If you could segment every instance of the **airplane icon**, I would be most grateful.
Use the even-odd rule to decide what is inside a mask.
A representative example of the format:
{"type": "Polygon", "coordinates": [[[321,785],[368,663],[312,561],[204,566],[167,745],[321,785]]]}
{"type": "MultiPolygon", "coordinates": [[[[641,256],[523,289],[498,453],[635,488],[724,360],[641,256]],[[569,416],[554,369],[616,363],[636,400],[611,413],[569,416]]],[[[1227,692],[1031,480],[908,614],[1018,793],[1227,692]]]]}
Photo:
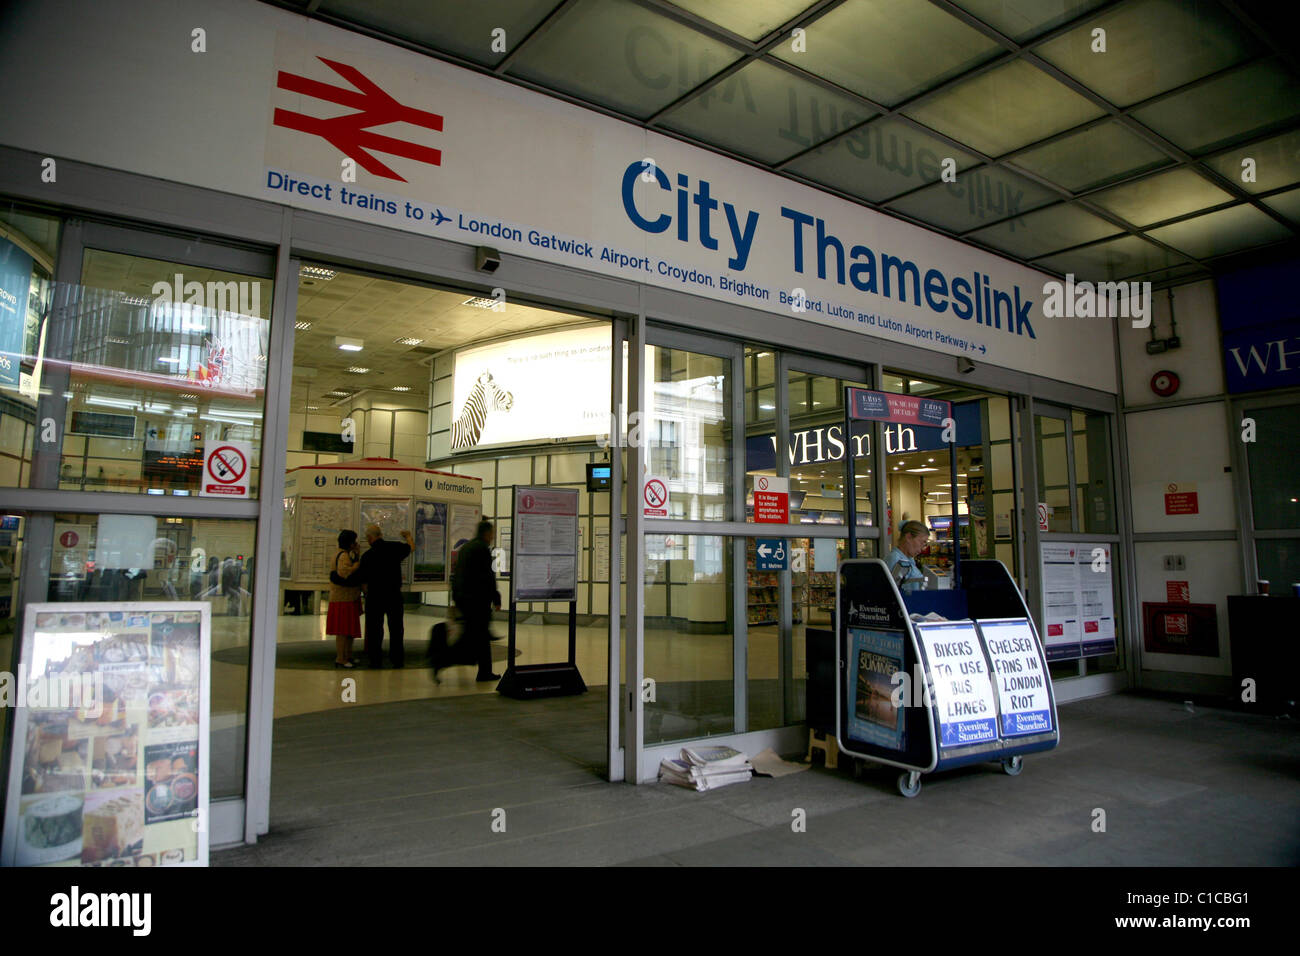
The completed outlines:
{"type": "Polygon", "coordinates": [[[435,215],[436,217],[433,223],[435,225],[439,225],[444,222],[450,221],[451,217],[443,215],[440,210],[435,208],[435,215]]]}

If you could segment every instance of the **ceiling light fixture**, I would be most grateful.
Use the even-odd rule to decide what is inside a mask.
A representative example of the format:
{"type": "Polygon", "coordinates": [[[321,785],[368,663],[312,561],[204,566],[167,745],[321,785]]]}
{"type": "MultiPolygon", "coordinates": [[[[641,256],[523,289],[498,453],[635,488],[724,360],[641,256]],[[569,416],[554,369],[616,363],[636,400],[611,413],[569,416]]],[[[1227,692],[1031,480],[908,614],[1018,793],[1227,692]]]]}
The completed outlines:
{"type": "Polygon", "coordinates": [[[337,275],[336,271],[327,268],[308,265],[303,265],[300,269],[300,277],[320,278],[327,281],[333,278],[337,275]]]}
{"type": "Polygon", "coordinates": [[[499,304],[499,300],[487,297],[473,297],[464,301],[462,305],[474,308],[485,309],[492,309],[499,304]]]}
{"type": "Polygon", "coordinates": [[[393,386],[391,390],[397,392],[407,392],[411,391],[411,387],[407,386],[393,386]]]}
{"type": "Polygon", "coordinates": [[[364,340],[345,337],[343,336],[335,336],[334,343],[338,349],[353,352],[358,352],[363,350],[364,344],[364,340]]]}
{"type": "Polygon", "coordinates": [[[312,323],[308,321],[300,320],[295,322],[294,328],[299,331],[306,331],[312,329],[312,323]]]}
{"type": "Polygon", "coordinates": [[[133,306],[146,306],[150,304],[152,300],[144,296],[124,296],[120,301],[122,305],[133,306]]]}
{"type": "Polygon", "coordinates": [[[354,366],[346,369],[347,373],[358,374],[366,374],[370,372],[369,367],[362,367],[354,366]]]}
{"type": "Polygon", "coordinates": [[[420,338],[406,337],[395,339],[395,344],[410,346],[419,346],[424,340],[420,338]]]}

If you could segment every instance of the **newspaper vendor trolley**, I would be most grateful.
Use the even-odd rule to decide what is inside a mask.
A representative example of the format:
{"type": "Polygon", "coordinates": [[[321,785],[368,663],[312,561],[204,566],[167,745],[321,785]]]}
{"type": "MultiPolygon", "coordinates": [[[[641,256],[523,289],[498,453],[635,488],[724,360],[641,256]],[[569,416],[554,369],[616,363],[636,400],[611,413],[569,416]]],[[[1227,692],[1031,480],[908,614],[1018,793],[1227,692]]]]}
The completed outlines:
{"type": "Polygon", "coordinates": [[[836,612],[836,735],[839,748],[848,755],[902,769],[896,784],[904,797],[915,797],[921,789],[921,775],[980,762],[999,762],[1008,775],[1020,774],[1024,755],[1054,748],[1060,742],[1055,700],[1043,647],[1022,596],[1004,565],[996,560],[964,560],[958,588],[902,595],[883,560],[849,559],[839,564],[836,612]],[[934,613],[945,620],[915,622],[910,616],[934,613]]]}

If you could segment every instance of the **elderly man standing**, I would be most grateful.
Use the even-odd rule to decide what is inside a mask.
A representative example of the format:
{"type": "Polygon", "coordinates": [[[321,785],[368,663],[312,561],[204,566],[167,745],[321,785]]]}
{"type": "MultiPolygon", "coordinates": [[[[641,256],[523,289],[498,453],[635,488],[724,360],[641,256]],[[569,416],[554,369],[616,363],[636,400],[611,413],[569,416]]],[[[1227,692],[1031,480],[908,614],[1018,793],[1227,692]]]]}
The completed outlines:
{"type": "Polygon", "coordinates": [[[331,571],[331,583],[349,587],[366,586],[364,642],[370,668],[377,669],[382,667],[383,624],[387,616],[390,645],[390,661],[394,668],[404,668],[404,630],[402,589],[403,579],[401,563],[413,551],[413,539],[409,530],[400,532],[405,543],[390,542],[384,539],[380,527],[371,523],[364,529],[369,548],[361,556],[358,570],[344,579],[331,571]]]}

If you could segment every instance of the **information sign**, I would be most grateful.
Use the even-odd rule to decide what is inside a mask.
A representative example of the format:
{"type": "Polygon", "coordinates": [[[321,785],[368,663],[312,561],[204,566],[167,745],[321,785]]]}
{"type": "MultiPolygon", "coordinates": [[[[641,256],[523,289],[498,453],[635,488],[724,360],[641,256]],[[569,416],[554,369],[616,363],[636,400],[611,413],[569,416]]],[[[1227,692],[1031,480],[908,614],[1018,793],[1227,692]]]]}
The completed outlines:
{"type": "Polygon", "coordinates": [[[549,601],[576,600],[579,545],[577,518],[579,505],[579,490],[515,486],[512,549],[512,595],[514,601],[545,600],[549,601]]]}
{"type": "Polygon", "coordinates": [[[754,478],[754,521],[760,523],[778,523],[785,524],[789,522],[789,482],[788,478],[759,475],[754,478]]]}
{"type": "Polygon", "coordinates": [[[756,554],[755,571],[781,571],[788,570],[789,562],[789,556],[785,540],[780,538],[757,538],[755,554],[756,554]]]}

